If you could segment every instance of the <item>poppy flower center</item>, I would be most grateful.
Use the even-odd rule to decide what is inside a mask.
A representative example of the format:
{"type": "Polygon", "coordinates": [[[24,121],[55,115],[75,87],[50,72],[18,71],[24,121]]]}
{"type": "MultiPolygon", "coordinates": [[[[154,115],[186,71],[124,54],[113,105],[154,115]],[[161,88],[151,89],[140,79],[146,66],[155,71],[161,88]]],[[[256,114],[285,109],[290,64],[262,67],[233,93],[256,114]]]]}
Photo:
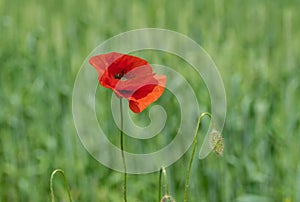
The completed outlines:
{"type": "Polygon", "coordinates": [[[115,72],[114,78],[117,79],[122,80],[120,81],[126,80],[128,79],[124,76],[125,74],[124,70],[120,71],[122,72],[116,73],[115,72]]]}
{"type": "Polygon", "coordinates": [[[114,74],[114,78],[117,79],[121,80],[124,75],[124,73],[122,72],[120,73],[118,73],[114,74]]]}
{"type": "Polygon", "coordinates": [[[126,77],[123,69],[121,72],[122,73],[116,73],[114,74],[114,78],[119,80],[124,81],[128,80],[127,74],[126,77]]]}

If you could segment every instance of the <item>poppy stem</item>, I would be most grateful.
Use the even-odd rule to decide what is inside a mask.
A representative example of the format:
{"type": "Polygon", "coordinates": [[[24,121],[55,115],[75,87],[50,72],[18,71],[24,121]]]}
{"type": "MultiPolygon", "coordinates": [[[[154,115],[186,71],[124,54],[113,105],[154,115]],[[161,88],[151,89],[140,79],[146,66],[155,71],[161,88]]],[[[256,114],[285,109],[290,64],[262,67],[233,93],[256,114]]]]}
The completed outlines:
{"type": "Polygon", "coordinates": [[[165,191],[165,195],[169,195],[168,186],[168,182],[167,173],[164,167],[161,167],[159,174],[159,178],[158,191],[158,202],[161,200],[161,189],[162,173],[164,176],[164,183],[165,191]]]}
{"type": "Polygon", "coordinates": [[[124,171],[124,177],[123,192],[123,196],[124,202],[127,202],[127,198],[126,187],[127,181],[126,164],[124,152],[124,140],[122,139],[124,139],[123,135],[124,137],[123,130],[123,111],[122,102],[122,98],[120,98],[120,143],[122,159],[124,171]]]}
{"type": "Polygon", "coordinates": [[[184,202],[188,201],[187,200],[187,194],[189,185],[189,181],[192,165],[196,148],[197,144],[197,137],[198,131],[200,124],[201,121],[204,116],[209,116],[212,122],[214,128],[214,122],[212,116],[209,112],[203,112],[199,117],[196,128],[193,141],[193,145],[192,154],[189,163],[188,171],[186,177],[185,189],[184,194],[184,202]]]}
{"type": "Polygon", "coordinates": [[[50,179],[50,186],[51,198],[51,202],[55,202],[54,191],[53,187],[53,183],[54,175],[57,173],[61,173],[63,177],[66,190],[67,190],[69,201],[72,202],[72,200],[69,186],[65,175],[63,170],[59,169],[55,169],[52,173],[50,179]]]}

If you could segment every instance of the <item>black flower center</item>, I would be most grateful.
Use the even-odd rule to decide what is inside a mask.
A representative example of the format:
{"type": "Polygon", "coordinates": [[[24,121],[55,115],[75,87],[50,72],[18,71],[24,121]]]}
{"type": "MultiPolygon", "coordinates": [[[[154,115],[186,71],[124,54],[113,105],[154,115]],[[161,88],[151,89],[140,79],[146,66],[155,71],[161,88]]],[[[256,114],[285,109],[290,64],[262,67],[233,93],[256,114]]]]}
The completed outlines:
{"type": "Polygon", "coordinates": [[[124,75],[124,71],[123,69],[120,73],[116,73],[114,74],[114,78],[117,79],[121,80],[124,75]]]}
{"type": "Polygon", "coordinates": [[[114,76],[115,79],[120,79],[118,80],[123,79],[121,78],[125,75],[122,73],[116,73],[114,76]]]}

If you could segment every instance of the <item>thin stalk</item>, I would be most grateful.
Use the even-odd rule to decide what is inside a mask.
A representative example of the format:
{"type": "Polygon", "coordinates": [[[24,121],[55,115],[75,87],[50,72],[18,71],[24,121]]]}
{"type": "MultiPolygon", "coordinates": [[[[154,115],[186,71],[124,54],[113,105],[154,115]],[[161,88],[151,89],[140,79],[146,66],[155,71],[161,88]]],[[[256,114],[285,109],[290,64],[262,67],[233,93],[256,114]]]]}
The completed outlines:
{"type": "Polygon", "coordinates": [[[124,142],[123,138],[124,140],[123,127],[123,111],[122,102],[122,98],[120,98],[120,120],[121,118],[120,123],[121,121],[120,126],[120,143],[122,159],[124,171],[123,194],[123,196],[124,202],[127,202],[127,193],[126,189],[127,179],[126,164],[124,152],[124,142]]]}
{"type": "Polygon", "coordinates": [[[158,194],[158,202],[160,202],[161,196],[161,189],[162,173],[164,176],[164,183],[165,191],[165,195],[169,195],[168,184],[167,172],[166,171],[164,167],[161,167],[159,175],[158,194]]]}
{"type": "Polygon", "coordinates": [[[61,173],[64,179],[65,188],[66,188],[68,195],[69,201],[72,202],[71,194],[70,193],[70,189],[66,178],[63,170],[59,169],[57,169],[53,171],[50,178],[50,186],[51,198],[51,202],[55,202],[54,192],[53,185],[53,179],[55,174],[57,173],[61,173]]]}
{"type": "Polygon", "coordinates": [[[198,120],[195,132],[193,141],[193,145],[192,154],[189,162],[188,171],[186,177],[185,189],[184,194],[184,202],[188,201],[187,200],[187,194],[189,185],[189,181],[192,165],[196,148],[197,144],[197,137],[198,131],[200,124],[201,121],[204,116],[209,116],[213,123],[214,126],[214,123],[212,119],[212,115],[210,113],[206,112],[205,112],[201,114],[198,120]]]}

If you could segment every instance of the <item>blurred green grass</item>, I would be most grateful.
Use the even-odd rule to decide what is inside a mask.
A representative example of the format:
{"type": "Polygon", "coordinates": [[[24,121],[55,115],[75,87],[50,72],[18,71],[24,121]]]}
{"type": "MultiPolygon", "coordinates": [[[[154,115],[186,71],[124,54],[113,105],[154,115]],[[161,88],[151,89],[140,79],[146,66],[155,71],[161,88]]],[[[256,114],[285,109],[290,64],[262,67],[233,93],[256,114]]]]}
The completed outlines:
{"type": "MultiPolygon", "coordinates": [[[[246,1],[232,0],[198,1],[194,0],[177,2],[168,0],[126,1],[36,1],[0,0],[0,159],[0,201],[50,201],[49,180],[51,172],[56,168],[61,168],[65,171],[72,190],[72,195],[75,201],[122,201],[122,175],[106,168],[93,159],[82,146],[76,134],[71,113],[71,97],[74,80],[82,62],[92,49],[108,38],[128,30],[147,27],[157,27],[169,29],[185,34],[201,44],[217,64],[225,84],[228,102],[228,111],[226,124],[223,132],[226,146],[224,156],[220,158],[213,154],[203,161],[195,161],[191,180],[190,201],[243,201],[300,201],[300,145],[299,141],[300,123],[300,58],[300,24],[299,1],[295,0],[282,1],[260,0],[246,1]]],[[[156,201],[157,173],[146,175],[129,175],[128,188],[129,201],[156,201]]],[[[172,193],[178,201],[182,201],[185,175],[189,153],[168,169],[172,193]]],[[[56,177],[55,190],[60,201],[68,201],[59,177],[56,177]]],[[[210,109],[205,85],[199,91],[199,99],[203,102],[204,110],[210,109]]],[[[166,61],[170,66],[178,64],[166,56],[166,61]]]]}

